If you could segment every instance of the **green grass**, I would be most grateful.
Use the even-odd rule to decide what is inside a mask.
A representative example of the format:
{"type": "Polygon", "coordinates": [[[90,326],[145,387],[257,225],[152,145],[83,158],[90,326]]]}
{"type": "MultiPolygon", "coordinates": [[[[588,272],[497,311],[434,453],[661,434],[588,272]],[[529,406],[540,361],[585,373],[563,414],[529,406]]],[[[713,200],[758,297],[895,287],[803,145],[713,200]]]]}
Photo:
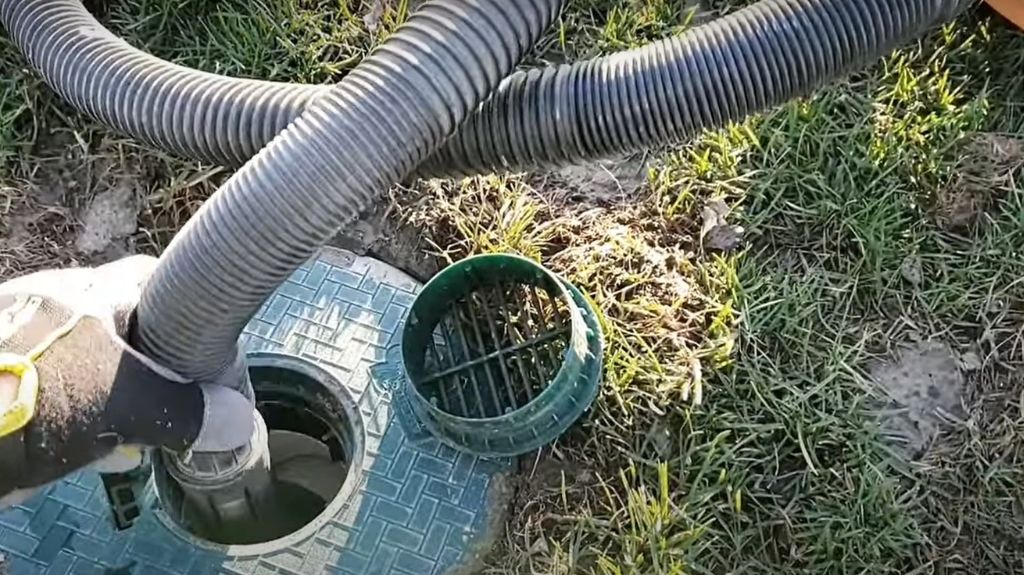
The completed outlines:
{"type": "MultiPolygon", "coordinates": [[[[1023,568],[1020,470],[1021,406],[1020,338],[1024,235],[1019,179],[1019,68],[1024,39],[983,17],[970,16],[811,98],[703,138],[654,162],[646,187],[605,207],[569,205],[549,179],[493,180],[443,188],[429,203],[416,205],[414,223],[433,222],[449,257],[509,247],[539,257],[586,287],[604,311],[611,338],[605,397],[584,430],[540,464],[577,472],[539,473],[495,571],[559,573],[810,573],[1015,572],[1023,568]],[[875,398],[864,374],[873,360],[916,338],[936,338],[962,350],[981,348],[989,361],[971,380],[971,416],[917,463],[896,459],[879,437],[875,398]],[[726,201],[747,230],[747,252],[726,257],[702,252],[698,236],[701,208],[713,199],[726,201]],[[510,226],[506,211],[487,209],[512,204],[525,219],[510,226]],[[689,289],[671,289],[676,272],[689,289]],[[906,267],[920,268],[920,277],[907,280],[906,267]]],[[[594,25],[593,43],[601,51],[637,41],[639,27],[611,9],[604,26],[594,25]]]]}
{"type": "MultiPolygon", "coordinates": [[[[522,463],[524,480],[501,549],[489,560],[492,573],[680,574],[685,573],[1018,573],[1024,571],[1024,274],[1024,80],[1024,37],[984,12],[974,13],[813,96],[644,159],[640,184],[580,183],[579,172],[486,177],[459,182],[433,181],[398,194],[397,217],[426,233],[441,262],[487,251],[515,251],[541,260],[583,286],[601,310],[608,338],[604,393],[593,413],[559,444],[522,463]],[[982,358],[982,367],[968,375],[968,415],[919,459],[906,462],[881,440],[875,414],[879,401],[867,375],[874,362],[919,339],[934,339],[982,358]],[[726,254],[704,249],[702,213],[712,202],[730,207],[729,221],[745,228],[743,250],[726,254]]],[[[375,2],[296,0],[109,0],[102,10],[105,20],[130,42],[189,66],[242,76],[314,82],[337,80],[407,15],[408,2],[385,2],[372,31],[365,20],[375,2]]],[[[54,100],[5,44],[0,59],[7,74],[0,82],[0,162],[8,189],[0,198],[0,214],[40,211],[39,190],[53,183],[33,168],[72,149],[64,163],[79,170],[61,179],[60,205],[74,207],[125,170],[136,175],[144,205],[136,247],[157,252],[227,173],[149,151],[99,129],[54,100]]],[[[606,53],[680,31],[735,6],[714,1],[712,13],[675,1],[575,0],[529,61],[561,61],[606,53]]],[[[0,278],[63,257],[61,227],[40,233],[57,247],[15,252],[0,242],[0,278]],[[43,254],[25,266],[26,251],[43,254]]]]}

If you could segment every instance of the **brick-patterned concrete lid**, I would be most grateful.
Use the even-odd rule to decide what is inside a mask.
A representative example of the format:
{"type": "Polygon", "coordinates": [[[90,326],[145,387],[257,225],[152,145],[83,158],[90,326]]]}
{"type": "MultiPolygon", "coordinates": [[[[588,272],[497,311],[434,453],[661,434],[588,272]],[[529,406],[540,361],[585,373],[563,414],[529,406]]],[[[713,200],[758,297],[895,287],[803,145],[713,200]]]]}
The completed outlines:
{"type": "Polygon", "coordinates": [[[161,574],[260,574],[299,575],[329,573],[352,575],[374,574],[441,575],[471,568],[503,525],[507,498],[506,481],[511,461],[482,459],[459,453],[420,433],[410,433],[397,421],[393,378],[401,376],[397,349],[402,323],[420,286],[401,271],[378,261],[327,248],[296,272],[264,305],[242,336],[246,350],[289,354],[312,362],[333,374],[338,394],[348,397],[357,408],[363,428],[362,461],[353,489],[308,529],[287,539],[262,545],[227,548],[193,540],[162,513],[151,482],[145,486],[147,513],[131,531],[115,532],[97,475],[83,471],[51,486],[24,505],[0,512],[0,568],[17,575],[68,574],[122,575],[161,574]]]}

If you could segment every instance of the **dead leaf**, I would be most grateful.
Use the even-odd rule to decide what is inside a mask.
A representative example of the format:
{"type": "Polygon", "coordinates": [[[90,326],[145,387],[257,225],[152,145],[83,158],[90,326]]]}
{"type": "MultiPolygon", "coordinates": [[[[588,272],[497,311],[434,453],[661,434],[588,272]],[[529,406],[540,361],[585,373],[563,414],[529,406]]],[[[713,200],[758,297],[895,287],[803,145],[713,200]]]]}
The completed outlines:
{"type": "Polygon", "coordinates": [[[731,252],[736,250],[743,244],[743,235],[745,231],[743,227],[738,225],[730,225],[726,224],[717,226],[711,229],[706,235],[704,239],[704,246],[707,250],[726,252],[731,252]]]}
{"type": "Polygon", "coordinates": [[[720,200],[712,200],[705,205],[702,211],[702,222],[701,238],[705,237],[710,231],[716,227],[726,224],[726,218],[730,212],[728,206],[720,200]]]}
{"type": "Polygon", "coordinates": [[[719,199],[715,199],[708,202],[707,207],[709,208],[717,214],[719,218],[725,218],[731,213],[731,209],[723,200],[719,199]]]}
{"type": "Polygon", "coordinates": [[[672,441],[672,436],[669,427],[664,420],[657,420],[652,426],[647,438],[650,443],[659,457],[664,458],[668,457],[671,453],[672,441]]]}
{"type": "Polygon", "coordinates": [[[702,222],[701,236],[704,248],[713,251],[730,252],[735,250],[741,246],[744,230],[741,226],[729,224],[726,218],[732,212],[723,200],[711,200],[702,210],[702,222]]]}

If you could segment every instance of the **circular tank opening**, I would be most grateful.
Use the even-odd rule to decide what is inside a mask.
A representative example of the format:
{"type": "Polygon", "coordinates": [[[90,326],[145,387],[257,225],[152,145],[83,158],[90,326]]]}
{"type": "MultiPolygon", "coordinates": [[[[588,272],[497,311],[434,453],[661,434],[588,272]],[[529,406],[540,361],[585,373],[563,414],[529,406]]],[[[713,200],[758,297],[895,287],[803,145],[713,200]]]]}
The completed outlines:
{"type": "Polygon", "coordinates": [[[270,505],[260,504],[261,517],[242,526],[238,524],[221,525],[199,512],[168,473],[158,456],[154,476],[158,494],[165,515],[179,528],[203,541],[224,545],[265,545],[276,543],[286,546],[294,538],[307,536],[331,516],[354,469],[358,470],[362,455],[362,435],[358,411],[339,383],[328,373],[302,359],[268,354],[251,356],[249,369],[258,409],[266,423],[273,486],[270,505]]]}

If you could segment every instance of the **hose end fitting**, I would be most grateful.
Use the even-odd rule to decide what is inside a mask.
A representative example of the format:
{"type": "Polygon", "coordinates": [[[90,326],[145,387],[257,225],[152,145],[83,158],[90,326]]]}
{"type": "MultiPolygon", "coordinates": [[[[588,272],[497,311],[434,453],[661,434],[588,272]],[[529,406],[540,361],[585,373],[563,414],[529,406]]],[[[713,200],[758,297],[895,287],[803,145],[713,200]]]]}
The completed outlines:
{"type": "Polygon", "coordinates": [[[161,453],[168,473],[181,489],[183,516],[197,534],[250,530],[259,523],[258,519],[269,514],[264,511],[272,505],[273,491],[267,428],[262,416],[254,410],[255,425],[252,438],[247,445],[230,452],[193,454],[184,458],[168,452],[161,453]]]}

